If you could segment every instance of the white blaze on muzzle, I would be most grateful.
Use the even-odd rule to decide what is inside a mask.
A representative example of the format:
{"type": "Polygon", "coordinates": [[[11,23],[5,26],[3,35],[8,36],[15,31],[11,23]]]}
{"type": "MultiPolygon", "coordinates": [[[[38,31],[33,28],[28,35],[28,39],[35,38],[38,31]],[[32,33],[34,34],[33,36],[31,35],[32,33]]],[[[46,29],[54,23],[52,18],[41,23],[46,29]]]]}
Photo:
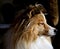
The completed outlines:
{"type": "Polygon", "coordinates": [[[54,31],[57,29],[49,25],[47,26],[49,26],[49,30],[48,35],[55,36],[53,35],[57,35],[56,34],[54,31]]]}

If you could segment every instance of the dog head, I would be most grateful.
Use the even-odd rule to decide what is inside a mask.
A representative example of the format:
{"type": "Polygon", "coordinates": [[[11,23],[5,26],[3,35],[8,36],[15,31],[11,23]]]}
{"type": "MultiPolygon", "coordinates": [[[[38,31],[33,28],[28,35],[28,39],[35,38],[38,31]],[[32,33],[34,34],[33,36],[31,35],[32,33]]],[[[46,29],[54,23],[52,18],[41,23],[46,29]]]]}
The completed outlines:
{"type": "Polygon", "coordinates": [[[42,5],[38,4],[37,4],[34,6],[30,5],[27,9],[22,12],[22,15],[21,13],[17,19],[16,18],[15,24],[15,28],[14,26],[15,32],[18,34],[19,32],[19,35],[16,36],[19,36],[20,39],[20,36],[25,39],[28,40],[30,39],[30,41],[33,37],[34,39],[38,36],[43,35],[47,35],[48,37],[48,35],[52,36],[55,35],[55,32],[53,31],[57,30],[53,27],[47,24],[47,21],[45,17],[45,11],[46,11],[44,7],[42,5]],[[17,22],[17,23],[16,24],[16,22],[17,22]],[[17,32],[18,32],[18,33],[17,33],[17,32]]]}
{"type": "Polygon", "coordinates": [[[35,6],[31,6],[31,5],[29,7],[30,8],[30,11],[27,14],[29,18],[29,20],[27,21],[29,23],[25,26],[25,30],[31,30],[32,33],[35,33],[36,35],[49,35],[52,36],[55,35],[55,32],[54,31],[57,30],[55,28],[47,24],[47,21],[45,17],[45,13],[44,12],[46,12],[45,8],[42,5],[39,4],[36,4],[35,6]],[[28,21],[29,21],[29,22],[28,21]]]}
{"type": "Polygon", "coordinates": [[[29,18],[29,22],[25,29],[29,30],[30,28],[33,34],[34,33],[38,35],[48,35],[52,36],[55,35],[55,32],[53,31],[57,30],[53,27],[47,24],[46,18],[45,17],[43,13],[41,11],[41,13],[34,15],[30,20],[29,18]]]}

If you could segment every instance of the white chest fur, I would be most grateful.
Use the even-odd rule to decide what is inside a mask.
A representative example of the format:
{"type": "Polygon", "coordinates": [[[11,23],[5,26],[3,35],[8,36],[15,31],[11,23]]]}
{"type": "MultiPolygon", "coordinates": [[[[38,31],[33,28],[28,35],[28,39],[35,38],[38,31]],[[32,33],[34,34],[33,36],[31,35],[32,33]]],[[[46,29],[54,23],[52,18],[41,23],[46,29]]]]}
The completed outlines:
{"type": "Polygon", "coordinates": [[[40,37],[39,37],[34,41],[32,42],[27,44],[27,43],[22,41],[17,43],[17,45],[16,49],[53,49],[53,47],[49,41],[43,36],[40,37]]]}

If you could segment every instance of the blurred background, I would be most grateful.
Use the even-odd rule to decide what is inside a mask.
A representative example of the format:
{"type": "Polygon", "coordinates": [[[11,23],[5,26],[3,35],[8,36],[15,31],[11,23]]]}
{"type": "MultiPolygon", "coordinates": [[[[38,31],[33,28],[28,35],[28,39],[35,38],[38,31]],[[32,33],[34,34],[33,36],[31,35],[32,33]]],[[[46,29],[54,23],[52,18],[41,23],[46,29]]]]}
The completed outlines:
{"type": "Polygon", "coordinates": [[[60,49],[60,32],[59,34],[60,24],[59,20],[60,14],[59,15],[60,11],[60,1],[58,0],[0,0],[0,49],[4,49],[3,46],[3,40],[2,42],[3,38],[3,37],[6,32],[10,27],[14,19],[15,19],[16,13],[22,9],[26,8],[28,5],[33,4],[34,5],[36,3],[42,4],[46,9],[47,11],[46,20],[47,18],[47,23],[52,26],[57,28],[58,32],[57,30],[56,36],[52,37],[52,44],[54,47],[54,49],[60,49]]]}

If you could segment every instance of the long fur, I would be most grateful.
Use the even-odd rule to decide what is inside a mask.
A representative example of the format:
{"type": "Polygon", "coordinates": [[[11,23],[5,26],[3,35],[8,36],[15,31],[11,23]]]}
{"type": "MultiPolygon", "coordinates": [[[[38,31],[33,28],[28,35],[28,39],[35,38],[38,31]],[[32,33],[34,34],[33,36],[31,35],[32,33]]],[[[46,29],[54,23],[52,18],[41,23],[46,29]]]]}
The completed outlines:
{"type": "Polygon", "coordinates": [[[37,3],[34,7],[34,5],[30,5],[28,8],[21,13],[18,14],[10,29],[8,31],[4,36],[4,45],[5,49],[54,49],[53,48],[51,44],[51,42],[48,42],[50,41],[46,38],[44,37],[51,37],[49,35],[54,35],[54,29],[56,29],[48,25],[45,17],[44,14],[46,10],[45,9],[42,5],[38,4],[37,3]],[[49,31],[53,30],[52,31],[52,32],[49,31]],[[51,34],[51,33],[52,33],[53,34],[51,34]],[[43,48],[43,47],[44,47],[45,48],[43,48]]]}

